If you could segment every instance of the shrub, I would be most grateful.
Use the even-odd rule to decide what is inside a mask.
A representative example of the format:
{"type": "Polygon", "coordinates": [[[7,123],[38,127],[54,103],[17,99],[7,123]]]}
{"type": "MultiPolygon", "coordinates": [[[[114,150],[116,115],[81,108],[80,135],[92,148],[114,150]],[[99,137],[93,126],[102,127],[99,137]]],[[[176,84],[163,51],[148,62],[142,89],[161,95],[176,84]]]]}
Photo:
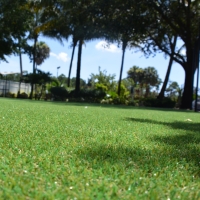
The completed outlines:
{"type": "Polygon", "coordinates": [[[28,99],[28,93],[27,95],[24,91],[23,93],[18,94],[18,98],[24,99],[28,99]]]}
{"type": "Polygon", "coordinates": [[[95,85],[95,89],[104,91],[108,91],[108,87],[105,85],[101,83],[96,83],[95,85]]]}
{"type": "Polygon", "coordinates": [[[154,98],[147,98],[143,100],[144,107],[145,106],[150,107],[154,107],[169,108],[174,108],[176,103],[176,102],[167,97],[163,98],[162,100],[154,98]]]}
{"type": "Polygon", "coordinates": [[[79,101],[79,100],[81,101],[85,100],[84,101],[96,102],[100,102],[106,95],[106,92],[100,89],[90,89],[84,88],[86,89],[81,89],[79,93],[75,93],[75,90],[71,91],[69,95],[69,99],[70,98],[74,100],[79,101]]]}
{"type": "Polygon", "coordinates": [[[16,96],[16,94],[15,93],[7,92],[5,96],[11,98],[15,98],[16,96]]]}
{"type": "Polygon", "coordinates": [[[54,100],[59,101],[65,101],[68,96],[69,93],[68,92],[64,87],[52,87],[50,90],[50,91],[52,94],[54,98],[54,100]]]}
{"type": "Polygon", "coordinates": [[[118,94],[114,91],[108,91],[108,93],[110,96],[110,97],[114,99],[114,98],[118,98],[118,94]]]}

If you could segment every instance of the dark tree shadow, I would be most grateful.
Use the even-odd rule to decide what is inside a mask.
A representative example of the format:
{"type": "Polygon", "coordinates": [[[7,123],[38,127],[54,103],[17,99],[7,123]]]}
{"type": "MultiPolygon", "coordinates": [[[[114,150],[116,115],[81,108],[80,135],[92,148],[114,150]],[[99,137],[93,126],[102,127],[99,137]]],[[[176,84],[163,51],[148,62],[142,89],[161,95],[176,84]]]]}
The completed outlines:
{"type": "Polygon", "coordinates": [[[180,163],[183,161],[187,163],[192,164],[195,166],[188,169],[188,173],[193,175],[194,174],[199,177],[200,176],[199,167],[199,162],[200,150],[194,147],[180,145],[175,148],[170,148],[166,147],[161,149],[159,148],[155,148],[152,150],[144,149],[133,145],[133,147],[111,146],[104,144],[95,143],[92,148],[83,148],[77,151],[76,154],[80,160],[85,160],[90,163],[90,168],[97,169],[101,168],[108,163],[111,167],[117,164],[121,168],[127,169],[142,170],[146,173],[151,173],[155,172],[157,168],[161,169],[165,168],[171,164],[169,163],[175,163],[171,165],[173,165],[180,161],[180,163]]]}
{"type": "MultiPolygon", "coordinates": [[[[37,103],[42,102],[48,104],[53,104],[63,106],[63,105],[70,106],[85,106],[98,107],[107,108],[120,109],[124,109],[131,110],[129,109],[135,110],[133,109],[140,110],[145,110],[143,111],[150,110],[160,111],[171,112],[179,112],[190,113],[194,113],[194,111],[190,110],[173,109],[167,108],[163,108],[145,107],[140,107],[132,106],[120,105],[102,104],[98,103],[80,102],[73,102],[55,101],[44,101],[42,100],[38,101],[27,99],[16,99],[14,100],[24,101],[32,103],[37,103]]],[[[14,99],[8,98],[5,99],[12,100],[14,99]]],[[[198,112],[197,114],[199,114],[198,112]]]]}
{"type": "Polygon", "coordinates": [[[199,133],[199,137],[200,135],[200,123],[193,122],[187,121],[180,121],[168,122],[158,121],[150,119],[140,118],[128,118],[128,117],[124,119],[126,121],[137,122],[149,124],[155,124],[168,126],[170,128],[177,129],[181,130],[180,129],[188,131],[195,133],[199,133]]]}
{"type": "Polygon", "coordinates": [[[97,142],[80,149],[75,153],[81,160],[85,160],[91,163],[91,168],[101,168],[107,161],[112,165],[116,164],[124,168],[142,169],[148,173],[155,172],[155,168],[164,168],[170,165],[169,163],[173,163],[175,164],[178,162],[183,163],[187,163],[194,166],[188,169],[188,173],[193,174],[199,177],[200,173],[199,169],[200,163],[200,123],[182,122],[177,121],[175,122],[162,122],[154,120],[147,119],[129,118],[123,119],[127,121],[155,124],[162,124],[168,126],[169,128],[186,130],[186,133],[182,134],[176,134],[163,136],[155,135],[151,135],[146,138],[151,144],[151,149],[145,148],[133,142],[132,146],[124,146],[120,144],[113,145],[109,144],[101,144],[97,142]]]}
{"type": "Polygon", "coordinates": [[[185,110],[169,108],[162,108],[146,107],[138,107],[134,106],[120,105],[105,104],[97,103],[81,102],[67,102],[51,101],[46,101],[49,103],[60,105],[66,104],[64,105],[69,106],[82,106],[99,107],[105,108],[120,109],[124,109],[131,110],[129,109],[138,110],[145,110],[143,111],[150,110],[160,111],[171,112],[179,112],[190,113],[194,113],[194,111],[190,110],[185,110]]]}

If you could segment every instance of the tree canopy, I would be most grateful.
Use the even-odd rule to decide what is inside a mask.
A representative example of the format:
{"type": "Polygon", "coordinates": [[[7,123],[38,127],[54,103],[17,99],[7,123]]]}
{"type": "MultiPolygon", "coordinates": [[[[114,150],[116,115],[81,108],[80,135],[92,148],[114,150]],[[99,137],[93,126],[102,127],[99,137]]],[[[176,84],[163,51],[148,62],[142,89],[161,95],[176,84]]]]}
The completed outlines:
{"type": "MultiPolygon", "coordinates": [[[[76,91],[80,91],[81,63],[81,58],[83,42],[101,38],[111,42],[115,41],[122,46],[122,60],[121,64],[118,91],[120,93],[120,85],[122,77],[123,65],[126,46],[137,47],[143,51],[147,56],[159,52],[163,53],[182,66],[185,72],[185,80],[184,89],[181,106],[183,108],[191,108],[194,79],[194,74],[199,62],[200,36],[199,38],[200,20],[200,0],[175,0],[171,1],[167,0],[140,0],[125,1],[119,0],[112,0],[108,1],[104,0],[68,0],[64,1],[44,0],[38,1],[20,0],[16,1],[6,0],[0,0],[0,59],[5,61],[5,55],[9,55],[14,52],[16,52],[17,40],[21,41],[26,34],[29,33],[29,38],[34,40],[33,57],[33,74],[35,70],[36,52],[36,45],[38,38],[40,32],[49,37],[60,40],[67,39],[71,36],[73,40],[73,52],[76,45],[78,44],[78,54],[76,80],[76,91]],[[176,38],[182,42],[183,46],[175,46],[172,38],[176,38]],[[181,53],[184,48],[185,54],[181,53]]],[[[148,80],[149,74],[153,69],[149,67],[146,71],[147,76],[136,67],[130,71],[130,77],[137,83],[149,85],[152,80],[148,80]],[[144,79],[142,83],[141,79],[144,79]]],[[[69,77],[70,81],[70,75],[71,65],[70,64],[69,77]]],[[[152,74],[156,74],[155,70],[152,74]]],[[[154,82],[154,85],[159,84],[154,82]]]]}

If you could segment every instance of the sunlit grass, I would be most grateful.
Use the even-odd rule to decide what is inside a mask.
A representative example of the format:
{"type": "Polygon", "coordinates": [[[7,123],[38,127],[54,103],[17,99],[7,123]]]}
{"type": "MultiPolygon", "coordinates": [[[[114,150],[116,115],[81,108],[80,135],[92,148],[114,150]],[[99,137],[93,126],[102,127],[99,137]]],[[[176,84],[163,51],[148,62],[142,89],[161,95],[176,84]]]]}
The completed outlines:
{"type": "Polygon", "coordinates": [[[83,104],[42,102],[23,100],[15,100],[0,98],[0,199],[125,199],[200,199],[200,114],[198,113],[169,110],[143,109],[128,107],[118,107],[96,104],[83,104]]]}

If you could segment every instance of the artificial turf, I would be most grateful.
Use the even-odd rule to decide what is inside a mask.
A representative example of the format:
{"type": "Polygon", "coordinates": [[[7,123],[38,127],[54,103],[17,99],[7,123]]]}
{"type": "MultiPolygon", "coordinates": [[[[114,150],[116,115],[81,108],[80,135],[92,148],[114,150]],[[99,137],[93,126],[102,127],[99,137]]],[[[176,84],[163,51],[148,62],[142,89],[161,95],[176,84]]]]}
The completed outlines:
{"type": "Polygon", "coordinates": [[[71,103],[67,102],[63,103],[23,100],[0,98],[0,199],[117,199],[200,199],[200,114],[189,111],[181,111],[165,109],[153,109],[95,104],[71,103]]]}

